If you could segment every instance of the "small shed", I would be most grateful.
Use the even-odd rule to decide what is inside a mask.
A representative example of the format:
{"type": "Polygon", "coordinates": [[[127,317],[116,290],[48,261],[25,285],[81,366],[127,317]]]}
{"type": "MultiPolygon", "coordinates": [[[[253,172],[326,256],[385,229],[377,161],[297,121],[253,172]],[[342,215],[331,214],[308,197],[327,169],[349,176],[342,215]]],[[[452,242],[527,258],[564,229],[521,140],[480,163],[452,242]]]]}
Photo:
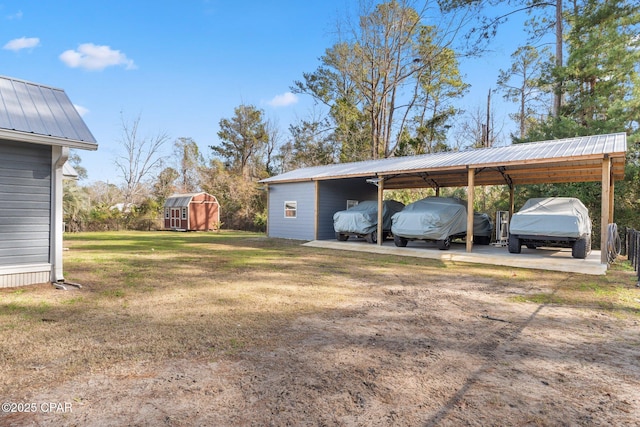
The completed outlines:
{"type": "Polygon", "coordinates": [[[194,193],[175,194],[166,199],[164,207],[165,212],[164,219],[164,229],[180,231],[206,231],[218,229],[220,224],[220,206],[216,197],[204,192],[194,193]]]}

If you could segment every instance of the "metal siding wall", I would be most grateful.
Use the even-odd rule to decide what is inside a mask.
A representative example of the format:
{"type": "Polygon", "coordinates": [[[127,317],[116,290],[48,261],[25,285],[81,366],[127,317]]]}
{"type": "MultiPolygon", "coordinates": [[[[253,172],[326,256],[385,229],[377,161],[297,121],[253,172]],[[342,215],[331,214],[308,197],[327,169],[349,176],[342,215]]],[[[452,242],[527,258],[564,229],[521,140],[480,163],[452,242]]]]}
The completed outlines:
{"type": "Polygon", "coordinates": [[[269,185],[268,227],[269,237],[287,238],[305,240],[314,240],[315,194],[315,182],[305,182],[303,183],[293,183],[273,184],[269,185]],[[285,218],[284,213],[284,201],[297,201],[297,218],[285,218]]]}
{"type": "Polygon", "coordinates": [[[320,181],[319,198],[319,205],[318,239],[335,239],[335,232],[333,226],[333,216],[335,212],[346,209],[346,204],[347,200],[377,200],[377,186],[366,183],[366,178],[356,178],[352,179],[347,179],[320,181]]]}
{"type": "Polygon", "coordinates": [[[50,243],[51,171],[51,147],[42,145],[29,144],[0,140],[0,266],[19,265],[49,262],[50,243]]]}

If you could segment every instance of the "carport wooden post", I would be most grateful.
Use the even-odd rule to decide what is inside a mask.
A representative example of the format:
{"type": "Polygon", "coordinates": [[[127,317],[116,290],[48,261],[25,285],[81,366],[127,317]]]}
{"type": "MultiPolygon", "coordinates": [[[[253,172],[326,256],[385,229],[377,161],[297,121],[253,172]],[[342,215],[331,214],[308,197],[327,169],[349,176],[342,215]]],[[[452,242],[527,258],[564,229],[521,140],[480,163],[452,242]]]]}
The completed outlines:
{"type": "Polygon", "coordinates": [[[611,174],[610,190],[609,195],[609,223],[613,223],[614,221],[614,191],[615,189],[614,178],[611,174]]]}
{"type": "Polygon", "coordinates": [[[610,197],[611,195],[612,184],[611,173],[611,160],[609,156],[605,154],[602,164],[602,180],[601,187],[602,185],[601,198],[601,236],[600,240],[601,256],[601,264],[608,264],[608,256],[606,248],[607,247],[608,225],[610,221],[610,205],[613,204],[610,197]]]}
{"type": "Polygon", "coordinates": [[[468,168],[468,191],[467,220],[466,247],[466,252],[471,252],[473,245],[473,227],[474,209],[473,209],[475,189],[474,190],[475,180],[475,169],[471,168],[468,168]]]}
{"type": "Polygon", "coordinates": [[[513,215],[515,207],[514,208],[515,200],[514,202],[515,185],[510,185],[509,188],[509,220],[513,215]]]}
{"type": "Polygon", "coordinates": [[[383,242],[383,202],[384,182],[384,178],[380,177],[378,181],[378,202],[377,221],[378,225],[377,230],[377,245],[381,246],[383,242]]]}

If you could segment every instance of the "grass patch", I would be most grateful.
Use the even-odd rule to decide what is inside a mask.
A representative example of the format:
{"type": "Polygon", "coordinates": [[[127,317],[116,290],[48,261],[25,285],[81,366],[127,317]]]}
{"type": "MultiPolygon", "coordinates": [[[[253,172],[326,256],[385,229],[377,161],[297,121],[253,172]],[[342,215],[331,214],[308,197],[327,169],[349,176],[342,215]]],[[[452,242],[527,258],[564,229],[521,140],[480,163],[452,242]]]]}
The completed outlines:
{"type": "MultiPolygon", "coordinates": [[[[121,232],[65,234],[65,276],[70,282],[82,284],[82,289],[60,291],[47,284],[14,289],[0,289],[0,330],[3,334],[0,350],[0,373],[3,378],[18,379],[23,387],[37,387],[47,381],[55,383],[77,374],[105,370],[116,364],[161,363],[170,358],[198,358],[209,361],[258,347],[266,350],[279,344],[279,331],[301,316],[348,310],[366,293],[379,293],[400,283],[406,287],[444,286],[463,277],[497,288],[516,287],[524,291],[514,300],[522,303],[574,305],[607,310],[625,315],[638,316],[640,311],[639,295],[632,273],[621,268],[602,278],[490,266],[455,264],[396,256],[325,250],[305,247],[295,241],[266,238],[263,234],[222,231],[217,233],[121,232]],[[47,376],[38,375],[31,366],[47,366],[47,376]]],[[[7,396],[16,383],[6,379],[0,386],[0,394],[7,396]]]]}
{"type": "Polygon", "coordinates": [[[101,295],[107,298],[122,298],[125,296],[125,292],[121,289],[107,289],[105,290],[100,292],[101,295]]]}
{"type": "Polygon", "coordinates": [[[537,304],[568,304],[569,301],[555,294],[539,293],[529,295],[525,296],[517,296],[512,298],[513,301],[520,302],[529,302],[537,304]]]}
{"type": "Polygon", "coordinates": [[[540,304],[554,304],[608,311],[616,315],[628,315],[640,317],[640,290],[635,285],[634,278],[630,273],[634,270],[629,271],[624,265],[614,264],[606,276],[591,276],[573,275],[563,280],[546,293],[534,293],[513,297],[512,301],[540,304]]]}

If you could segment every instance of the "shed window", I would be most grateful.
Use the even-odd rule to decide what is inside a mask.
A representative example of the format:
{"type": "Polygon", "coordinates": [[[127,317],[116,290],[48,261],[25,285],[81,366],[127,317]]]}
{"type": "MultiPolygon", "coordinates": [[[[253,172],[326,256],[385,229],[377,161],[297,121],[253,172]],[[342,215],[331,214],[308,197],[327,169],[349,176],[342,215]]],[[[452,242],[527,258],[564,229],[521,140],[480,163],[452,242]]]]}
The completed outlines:
{"type": "Polygon", "coordinates": [[[182,209],[182,219],[185,220],[187,219],[187,209],[188,208],[184,207],[182,209]]]}
{"type": "Polygon", "coordinates": [[[284,208],[284,214],[285,218],[296,218],[297,216],[297,201],[285,201],[284,208]]]}
{"type": "Polygon", "coordinates": [[[167,208],[165,210],[165,219],[169,219],[170,217],[170,210],[171,209],[167,208]]]}

